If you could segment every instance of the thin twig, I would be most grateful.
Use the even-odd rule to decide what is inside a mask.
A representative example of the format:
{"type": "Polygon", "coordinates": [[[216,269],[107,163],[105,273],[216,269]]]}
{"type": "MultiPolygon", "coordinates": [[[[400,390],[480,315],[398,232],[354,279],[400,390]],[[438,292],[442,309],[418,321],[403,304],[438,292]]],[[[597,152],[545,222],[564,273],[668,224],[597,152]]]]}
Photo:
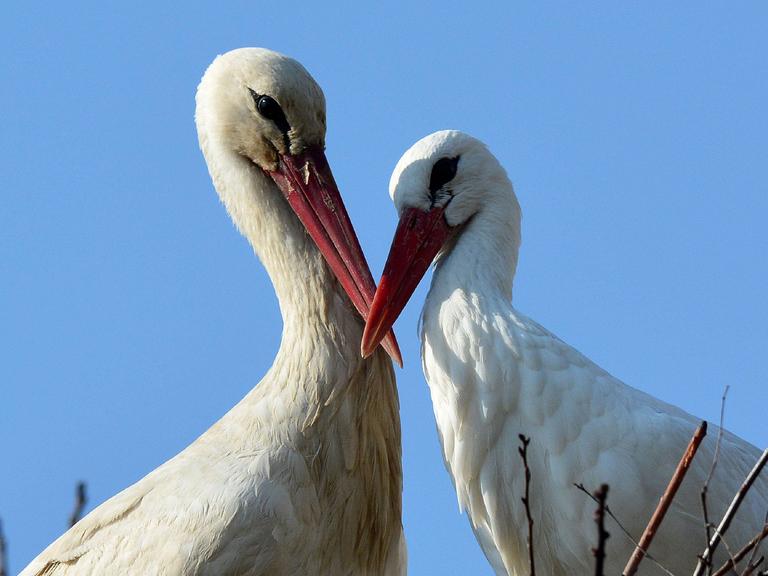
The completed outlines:
{"type": "Polygon", "coordinates": [[[752,574],[759,566],[764,561],[764,557],[762,555],[756,562],[752,563],[750,562],[740,576],[751,576],[752,574]]]}
{"type": "Polygon", "coordinates": [[[606,555],[605,550],[606,542],[610,535],[605,529],[604,525],[606,509],[606,502],[609,489],[608,484],[602,484],[599,489],[595,491],[594,496],[598,502],[598,506],[595,512],[595,521],[597,525],[598,539],[597,547],[591,550],[595,558],[595,576],[604,576],[604,564],[606,555]]]}
{"type": "Polygon", "coordinates": [[[766,523],[761,531],[741,549],[737,553],[733,555],[733,558],[726,561],[712,576],[725,576],[734,566],[734,560],[736,564],[743,559],[750,552],[759,545],[762,540],[768,537],[768,523],[766,523]]]}
{"type": "MultiPolygon", "coordinates": [[[[758,552],[760,547],[760,542],[758,542],[753,548],[748,560],[747,561],[747,570],[751,566],[753,566],[753,563],[758,552]]],[[[764,530],[768,525],[768,511],[764,518],[764,530]]],[[[754,564],[755,568],[758,564],[754,564]]]]}
{"type": "Polygon", "coordinates": [[[72,512],[69,517],[69,527],[74,526],[79,521],[82,516],[83,511],[87,502],[86,487],[85,482],[79,481],[76,486],[75,495],[75,504],[72,512]]]}
{"type": "Polygon", "coordinates": [[[527,458],[527,449],[531,439],[520,433],[519,436],[521,446],[517,449],[523,461],[525,473],[525,496],[521,499],[524,504],[525,508],[528,526],[528,549],[530,572],[530,576],[536,576],[534,555],[533,532],[533,526],[534,522],[531,514],[530,507],[529,490],[530,486],[531,474],[527,458]]]}
{"type": "Polygon", "coordinates": [[[720,534],[720,538],[723,545],[726,551],[728,558],[732,560],[734,566],[738,564],[738,560],[737,562],[734,555],[729,545],[727,540],[723,534],[720,534]]]}
{"type": "Polygon", "coordinates": [[[714,553],[721,539],[721,537],[727,530],[741,503],[754,482],[759,475],[768,460],[768,448],[766,448],[738,490],[710,541],[708,547],[700,557],[693,576],[702,576],[705,568],[711,557],[714,553]]]}
{"type": "MultiPolygon", "coordinates": [[[[719,428],[711,467],[702,488],[700,495],[704,519],[706,543],[708,549],[711,538],[711,527],[708,514],[707,499],[708,488],[718,462],[720,449],[724,430],[724,415],[726,399],[730,386],[726,385],[724,389],[721,401],[719,428]]],[[[712,575],[712,564],[710,559],[707,563],[708,576],[712,575]]]]}
{"type": "Polygon", "coordinates": [[[707,422],[703,421],[696,430],[652,516],[641,537],[638,545],[624,568],[623,576],[631,576],[635,574],[660,525],[680,486],[700,444],[706,435],[707,427],[707,422]]]}
{"type": "MultiPolygon", "coordinates": [[[[613,512],[609,505],[606,504],[605,509],[606,514],[613,520],[624,535],[635,547],[639,546],[639,544],[613,512]]],[[[645,557],[654,564],[668,576],[676,576],[664,566],[656,559],[651,554],[646,551],[645,557]]],[[[598,502],[594,495],[589,492],[582,483],[574,483],[574,486],[585,494],[596,503],[598,502]]]]}
{"type": "Polygon", "coordinates": [[[7,557],[6,553],[7,551],[6,542],[2,527],[2,522],[0,519],[0,576],[7,576],[8,573],[7,568],[7,557]]]}

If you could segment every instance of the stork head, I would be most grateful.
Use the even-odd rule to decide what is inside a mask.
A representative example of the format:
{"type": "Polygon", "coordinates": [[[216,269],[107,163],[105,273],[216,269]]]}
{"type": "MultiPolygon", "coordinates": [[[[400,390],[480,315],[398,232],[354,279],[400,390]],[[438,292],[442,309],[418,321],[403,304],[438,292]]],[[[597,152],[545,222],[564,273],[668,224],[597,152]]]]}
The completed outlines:
{"type": "MultiPolygon", "coordinates": [[[[347,213],[324,152],[326,125],[324,96],[319,86],[301,64],[286,56],[261,48],[241,48],[217,57],[205,73],[197,91],[196,123],[203,153],[233,154],[247,160],[276,185],[322,254],[337,279],[364,320],[368,314],[375,289],[375,284],[347,213]]],[[[394,360],[403,365],[393,333],[388,334],[383,344],[394,360]]]]}
{"type": "Polygon", "coordinates": [[[390,193],[399,215],[399,222],[365,328],[361,348],[363,356],[371,354],[383,337],[391,328],[434,259],[452,247],[452,241],[468,223],[481,214],[491,219],[501,218],[513,237],[514,249],[519,245],[520,211],[505,170],[482,142],[460,131],[440,131],[421,139],[404,154],[396,166],[390,181],[390,193]],[[510,209],[493,214],[500,206],[510,209]]]}

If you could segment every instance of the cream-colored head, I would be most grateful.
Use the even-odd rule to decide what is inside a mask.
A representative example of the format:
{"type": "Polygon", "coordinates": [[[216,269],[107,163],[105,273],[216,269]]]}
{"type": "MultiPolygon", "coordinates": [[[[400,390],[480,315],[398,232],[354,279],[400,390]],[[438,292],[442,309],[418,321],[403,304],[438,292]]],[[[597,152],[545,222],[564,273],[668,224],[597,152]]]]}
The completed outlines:
{"type": "Polygon", "coordinates": [[[250,159],[264,170],[274,170],[277,166],[278,154],[295,155],[310,147],[323,149],[326,129],[325,102],[322,90],[302,65],[295,60],[281,54],[261,48],[240,48],[217,57],[207,70],[198,87],[196,117],[199,133],[250,159]]]}
{"type": "MultiPolygon", "coordinates": [[[[376,287],[324,153],[326,125],[324,96],[320,88],[304,67],[289,57],[261,48],[241,48],[217,57],[205,73],[197,91],[196,121],[199,140],[217,191],[239,229],[245,234],[270,271],[277,292],[292,295],[291,302],[308,301],[304,293],[317,293],[319,287],[300,282],[308,273],[311,261],[318,262],[307,250],[308,246],[296,220],[301,223],[343,289],[363,319],[367,317],[376,287]]],[[[389,334],[383,345],[397,363],[403,364],[394,336],[389,334]]]]}

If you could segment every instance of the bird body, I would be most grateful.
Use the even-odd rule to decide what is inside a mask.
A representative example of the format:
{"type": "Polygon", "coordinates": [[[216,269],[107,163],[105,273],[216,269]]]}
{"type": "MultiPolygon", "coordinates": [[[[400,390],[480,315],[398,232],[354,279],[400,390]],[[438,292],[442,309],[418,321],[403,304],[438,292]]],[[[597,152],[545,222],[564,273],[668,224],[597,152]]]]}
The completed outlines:
{"type": "Polygon", "coordinates": [[[282,343],[271,369],[249,394],[189,447],[129,488],[103,503],[47,548],[21,574],[63,576],[93,574],[148,575],[397,575],[405,573],[405,546],[401,521],[401,455],[397,392],[391,362],[382,350],[366,361],[356,352],[364,324],[350,303],[350,298],[372,297],[373,285],[357,284],[350,277],[368,270],[348,268],[346,277],[325,261],[336,254],[333,247],[319,249],[313,235],[320,229],[304,223],[293,210],[296,202],[313,202],[318,188],[321,201],[338,201],[329,169],[305,154],[308,147],[322,147],[325,130],[323,93],[296,61],[266,50],[241,48],[218,58],[206,73],[198,91],[196,117],[200,143],[216,188],[239,230],[247,237],[273,280],[284,322],[282,343]],[[263,108],[271,120],[277,115],[273,104],[262,99],[269,92],[282,107],[290,132],[261,118],[263,108]],[[297,157],[306,159],[301,179],[281,181],[297,157]]]}
{"type": "MultiPolygon", "coordinates": [[[[476,537],[497,574],[528,574],[527,523],[522,497],[525,489],[525,476],[518,450],[520,434],[530,437],[531,500],[537,568],[543,575],[590,574],[594,563],[589,550],[598,543],[593,516],[596,504],[573,486],[580,483],[593,490],[603,483],[610,484],[609,506],[637,541],[699,422],[689,414],[618,381],[574,349],[497,297],[479,292],[472,286],[450,291],[438,270],[424,307],[422,335],[423,371],[428,381],[445,462],[455,484],[460,507],[468,512],[476,537]]],[[[704,546],[704,531],[699,494],[712,462],[715,428],[699,452],[653,544],[651,554],[675,574],[690,574],[704,546]]],[[[718,466],[709,488],[710,514],[717,521],[759,455],[759,450],[728,432],[724,434],[718,466]]],[[[768,485],[760,483],[727,535],[738,549],[758,531],[768,507],[768,485]]],[[[634,547],[610,521],[606,573],[620,574],[634,547]]],[[[661,574],[651,562],[645,562],[643,574],[661,574]]],[[[459,261],[459,253],[446,257],[443,268],[459,261]]],[[[724,549],[717,558],[723,561],[724,549]]]]}
{"type": "MultiPolygon", "coordinates": [[[[424,138],[407,151],[396,167],[389,186],[401,219],[366,327],[363,350],[375,343],[377,331],[387,331],[435,255],[435,269],[421,319],[422,363],[431,394],[444,460],[455,486],[460,508],[467,511],[477,540],[497,574],[521,576],[529,573],[527,522],[524,504],[525,472],[519,452],[521,434],[531,438],[527,456],[531,472],[530,495],[536,570],[548,576],[594,574],[594,559],[590,551],[596,544],[595,503],[573,485],[579,483],[592,490],[609,483],[609,507],[637,541],[699,422],[686,412],[625,385],[511,305],[513,281],[520,241],[520,208],[504,169],[482,143],[460,132],[444,131],[424,138]]],[[[674,574],[691,574],[706,541],[699,494],[711,466],[717,429],[705,440],[649,552],[674,574]]],[[[707,491],[711,521],[716,523],[760,454],[754,446],[725,431],[717,467],[707,491]]],[[[733,550],[742,547],[762,526],[768,506],[768,482],[763,477],[752,489],[725,538],[733,550]]],[[[605,520],[611,536],[607,543],[606,574],[620,574],[634,546],[611,521],[605,520]]],[[[664,574],[652,561],[645,561],[640,574],[664,574]]],[[[721,547],[716,561],[723,561],[726,551],[721,547]]]]}

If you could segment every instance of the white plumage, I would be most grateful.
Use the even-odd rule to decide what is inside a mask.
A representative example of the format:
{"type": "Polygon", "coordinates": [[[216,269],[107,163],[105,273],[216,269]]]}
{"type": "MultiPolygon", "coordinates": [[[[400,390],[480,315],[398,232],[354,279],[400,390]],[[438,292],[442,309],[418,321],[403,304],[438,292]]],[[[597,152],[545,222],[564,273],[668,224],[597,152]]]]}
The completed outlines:
{"type": "MultiPolygon", "coordinates": [[[[594,490],[602,483],[610,484],[609,506],[638,540],[698,422],[693,416],[624,384],[511,306],[513,277],[520,243],[520,208],[504,169],[481,142],[460,132],[442,131],[422,139],[404,154],[395,169],[389,187],[401,219],[366,328],[362,349],[366,354],[393,322],[436,254],[435,272],[423,311],[421,331],[423,368],[430,390],[446,466],[454,481],[460,507],[468,512],[475,535],[497,574],[528,575],[527,524],[523,505],[524,473],[518,450],[520,433],[530,437],[531,497],[537,570],[547,576],[593,574],[594,560],[589,549],[597,544],[593,502],[573,486],[576,482],[594,490]]],[[[649,552],[677,575],[690,574],[704,546],[704,530],[699,493],[711,465],[717,430],[712,427],[649,552]]],[[[716,523],[760,453],[754,446],[726,431],[717,468],[709,488],[710,519],[716,523]]],[[[768,480],[762,479],[753,487],[724,540],[736,550],[761,529],[768,506],[768,480]]],[[[634,547],[609,520],[606,574],[620,574],[634,547]]],[[[640,574],[663,574],[651,561],[644,561],[640,574]]],[[[717,561],[726,556],[721,545],[717,561]]]]}
{"type": "MultiPolygon", "coordinates": [[[[361,360],[356,348],[364,328],[346,293],[365,309],[373,295],[373,281],[362,259],[332,273],[323,257],[338,256],[332,247],[318,248],[309,234],[330,233],[335,223],[349,224],[322,154],[325,131],[325,108],[321,89],[297,62],[265,49],[239,49],[218,58],[208,69],[198,89],[196,120],[202,149],[217,190],[239,230],[247,237],[273,280],[284,322],[282,343],[274,364],[262,380],[241,402],[185,450],[134,485],[102,504],[46,549],[21,575],[299,575],[322,574],[357,575],[404,574],[405,552],[401,521],[401,455],[397,392],[391,362],[381,349],[369,360],[361,360]],[[315,208],[318,201],[334,208],[334,223],[322,217],[303,226],[291,207],[315,208]]],[[[354,248],[357,239],[346,238],[337,248],[354,248]]]]}

